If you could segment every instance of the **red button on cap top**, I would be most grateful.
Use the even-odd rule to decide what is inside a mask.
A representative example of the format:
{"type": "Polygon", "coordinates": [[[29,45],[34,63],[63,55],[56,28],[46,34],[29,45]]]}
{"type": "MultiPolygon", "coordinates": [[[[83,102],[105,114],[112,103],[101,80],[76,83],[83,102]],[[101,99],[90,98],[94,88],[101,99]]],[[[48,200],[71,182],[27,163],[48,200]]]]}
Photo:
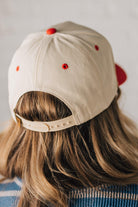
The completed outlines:
{"type": "Polygon", "coordinates": [[[49,35],[56,33],[56,29],[54,28],[50,28],[45,32],[49,35]]]}

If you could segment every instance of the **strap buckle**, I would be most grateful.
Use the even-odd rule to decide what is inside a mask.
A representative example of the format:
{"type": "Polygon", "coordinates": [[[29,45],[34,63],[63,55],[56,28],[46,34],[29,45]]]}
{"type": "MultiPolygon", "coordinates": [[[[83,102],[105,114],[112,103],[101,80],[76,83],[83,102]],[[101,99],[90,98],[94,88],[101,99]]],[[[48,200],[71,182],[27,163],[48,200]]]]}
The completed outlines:
{"type": "Polygon", "coordinates": [[[22,121],[15,113],[15,115],[17,123],[19,126],[20,127],[21,127],[22,121]]]}

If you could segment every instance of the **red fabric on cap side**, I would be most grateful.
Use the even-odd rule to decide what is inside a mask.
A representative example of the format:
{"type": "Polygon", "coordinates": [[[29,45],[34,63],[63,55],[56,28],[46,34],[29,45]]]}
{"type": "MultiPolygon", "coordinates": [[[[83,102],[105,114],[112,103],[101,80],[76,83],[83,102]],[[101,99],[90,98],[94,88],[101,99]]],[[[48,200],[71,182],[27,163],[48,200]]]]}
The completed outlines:
{"type": "Polygon", "coordinates": [[[117,64],[115,64],[116,72],[118,83],[118,85],[120,85],[124,83],[126,81],[127,77],[127,76],[124,70],[117,64]]]}

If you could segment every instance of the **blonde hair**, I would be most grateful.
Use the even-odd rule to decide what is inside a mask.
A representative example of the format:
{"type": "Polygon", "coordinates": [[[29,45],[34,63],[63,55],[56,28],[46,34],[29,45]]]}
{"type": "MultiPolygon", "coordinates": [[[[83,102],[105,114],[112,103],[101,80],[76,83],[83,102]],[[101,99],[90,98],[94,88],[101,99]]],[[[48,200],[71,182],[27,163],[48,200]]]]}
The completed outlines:
{"type": "MultiPolygon", "coordinates": [[[[12,119],[10,120],[10,124],[0,135],[0,173],[7,178],[12,178],[16,176],[20,177],[23,181],[23,186],[20,199],[17,207],[29,206],[36,207],[53,205],[56,207],[64,207],[68,206],[68,193],[72,188],[93,187],[103,183],[108,184],[126,185],[138,182],[138,153],[137,149],[138,145],[138,131],[137,127],[133,121],[120,111],[117,101],[121,94],[121,89],[118,87],[118,96],[116,96],[108,108],[92,119],[80,125],[71,127],[60,131],[43,133],[31,131],[22,127],[12,119]]],[[[57,98],[50,94],[37,91],[32,91],[23,95],[19,100],[15,109],[15,112],[21,116],[29,120],[42,121],[50,121],[60,119],[71,115],[71,112],[65,104],[57,98]]]]}

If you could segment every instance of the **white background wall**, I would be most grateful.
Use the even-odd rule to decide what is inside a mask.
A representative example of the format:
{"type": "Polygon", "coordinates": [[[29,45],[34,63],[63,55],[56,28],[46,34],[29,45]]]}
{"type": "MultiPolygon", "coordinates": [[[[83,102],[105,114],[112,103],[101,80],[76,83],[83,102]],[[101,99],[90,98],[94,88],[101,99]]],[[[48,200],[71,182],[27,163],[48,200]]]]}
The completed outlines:
{"type": "Polygon", "coordinates": [[[5,121],[11,117],[8,102],[8,85],[7,78],[8,68],[13,54],[28,33],[35,32],[40,30],[49,28],[52,25],[65,21],[71,21],[88,26],[96,30],[105,36],[109,41],[112,47],[115,61],[124,68],[128,76],[127,82],[120,86],[123,93],[120,103],[121,108],[133,119],[138,123],[138,47],[138,0],[63,0],[0,0],[0,122],[5,121]]]}

